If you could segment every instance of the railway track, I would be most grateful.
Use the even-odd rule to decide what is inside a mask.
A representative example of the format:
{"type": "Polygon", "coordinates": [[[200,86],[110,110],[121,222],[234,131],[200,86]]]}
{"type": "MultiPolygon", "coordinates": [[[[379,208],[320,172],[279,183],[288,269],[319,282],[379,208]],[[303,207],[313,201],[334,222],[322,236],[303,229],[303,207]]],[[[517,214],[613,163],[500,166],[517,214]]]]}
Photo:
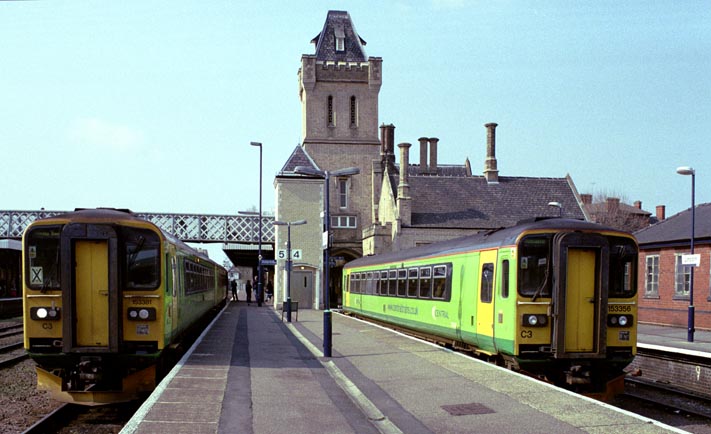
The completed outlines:
{"type": "Polygon", "coordinates": [[[136,401],[132,402],[95,407],[90,407],[73,404],[64,404],[38,421],[23,433],[27,434],[62,433],[118,432],[128,421],[143,402],[136,401]]]}

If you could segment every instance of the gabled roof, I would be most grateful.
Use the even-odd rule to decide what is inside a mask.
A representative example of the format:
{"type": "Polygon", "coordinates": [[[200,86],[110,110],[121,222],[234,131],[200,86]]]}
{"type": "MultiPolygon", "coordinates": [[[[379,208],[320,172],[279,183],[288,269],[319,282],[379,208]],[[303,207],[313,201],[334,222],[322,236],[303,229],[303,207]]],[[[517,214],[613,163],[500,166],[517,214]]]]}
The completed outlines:
{"type": "MultiPolygon", "coordinates": [[[[619,211],[628,214],[634,214],[642,216],[651,216],[650,212],[622,202],[619,202],[618,207],[619,211]]],[[[607,202],[598,202],[594,203],[585,205],[585,206],[589,213],[593,214],[598,213],[604,213],[608,211],[608,206],[607,202]]]]}
{"type": "Polygon", "coordinates": [[[317,61],[354,62],[364,62],[368,59],[364,49],[365,42],[357,33],[348,12],[344,11],[329,11],[323,29],[311,42],[316,45],[316,57],[317,61]],[[336,51],[336,36],[344,37],[344,51],[336,51]]]}
{"type": "MultiPolygon", "coordinates": [[[[683,243],[688,244],[691,237],[691,208],[634,233],[640,245],[646,245],[650,247],[655,244],[666,244],[670,245],[683,243]]],[[[695,206],[695,232],[694,236],[695,242],[700,241],[707,243],[711,240],[711,202],[695,206]]]]}
{"type": "Polygon", "coordinates": [[[559,202],[562,206],[563,217],[584,220],[585,216],[579,204],[570,178],[499,177],[499,182],[490,184],[483,176],[464,177],[438,176],[411,176],[408,181],[412,199],[411,227],[467,228],[478,229],[505,227],[514,225],[520,221],[536,217],[549,216],[558,216],[559,210],[549,205],[550,202],[559,202]]]}
{"type": "Polygon", "coordinates": [[[301,145],[297,145],[296,147],[280,171],[277,176],[282,176],[287,175],[294,174],[294,169],[298,166],[306,166],[317,170],[321,170],[307,153],[301,145]]]}

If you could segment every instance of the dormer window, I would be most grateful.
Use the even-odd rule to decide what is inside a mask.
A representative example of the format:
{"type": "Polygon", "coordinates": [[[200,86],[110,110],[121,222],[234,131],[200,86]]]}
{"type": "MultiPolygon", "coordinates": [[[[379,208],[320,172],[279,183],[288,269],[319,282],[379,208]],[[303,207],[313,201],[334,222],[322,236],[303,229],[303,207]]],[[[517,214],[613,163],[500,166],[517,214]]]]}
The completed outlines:
{"type": "Polygon", "coordinates": [[[336,27],[334,30],[335,37],[335,41],[336,45],[335,48],[337,52],[341,52],[345,51],[345,36],[344,29],[341,27],[336,27]]]}

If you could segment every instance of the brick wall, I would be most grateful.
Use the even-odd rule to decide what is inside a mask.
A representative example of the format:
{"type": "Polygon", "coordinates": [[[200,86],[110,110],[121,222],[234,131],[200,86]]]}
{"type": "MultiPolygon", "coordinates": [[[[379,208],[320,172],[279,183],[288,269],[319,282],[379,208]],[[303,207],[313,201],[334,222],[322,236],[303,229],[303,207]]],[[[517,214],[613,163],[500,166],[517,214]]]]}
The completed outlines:
{"type": "MultiPolygon", "coordinates": [[[[675,277],[675,254],[689,253],[689,247],[683,248],[646,249],[640,251],[639,260],[638,286],[639,292],[639,321],[649,323],[687,327],[689,298],[674,297],[675,277]],[[646,282],[646,257],[650,255],[659,255],[659,284],[658,297],[651,297],[645,294],[646,282]]],[[[707,245],[696,245],[694,253],[701,254],[700,266],[695,268],[694,275],[694,285],[695,328],[702,329],[711,329],[711,304],[709,300],[711,251],[711,247],[707,245]]]]}

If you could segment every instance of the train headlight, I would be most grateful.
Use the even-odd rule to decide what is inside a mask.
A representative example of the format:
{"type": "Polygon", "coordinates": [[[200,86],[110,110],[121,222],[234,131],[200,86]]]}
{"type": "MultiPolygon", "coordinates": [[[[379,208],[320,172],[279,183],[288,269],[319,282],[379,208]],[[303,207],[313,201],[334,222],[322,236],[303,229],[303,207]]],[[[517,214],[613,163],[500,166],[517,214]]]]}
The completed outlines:
{"type": "Polygon", "coordinates": [[[526,327],[541,327],[546,326],[547,322],[547,316],[543,314],[524,314],[522,318],[522,325],[526,327]]]}
{"type": "Polygon", "coordinates": [[[31,319],[36,320],[59,320],[61,316],[60,313],[60,309],[56,307],[32,307],[30,310],[30,315],[31,319]]]}
{"type": "Polygon", "coordinates": [[[632,315],[608,315],[608,326],[613,327],[629,327],[633,325],[633,319],[632,315]]]}
{"type": "Polygon", "coordinates": [[[149,321],[156,320],[157,316],[155,308],[129,308],[127,312],[128,319],[134,321],[149,321]]]}

